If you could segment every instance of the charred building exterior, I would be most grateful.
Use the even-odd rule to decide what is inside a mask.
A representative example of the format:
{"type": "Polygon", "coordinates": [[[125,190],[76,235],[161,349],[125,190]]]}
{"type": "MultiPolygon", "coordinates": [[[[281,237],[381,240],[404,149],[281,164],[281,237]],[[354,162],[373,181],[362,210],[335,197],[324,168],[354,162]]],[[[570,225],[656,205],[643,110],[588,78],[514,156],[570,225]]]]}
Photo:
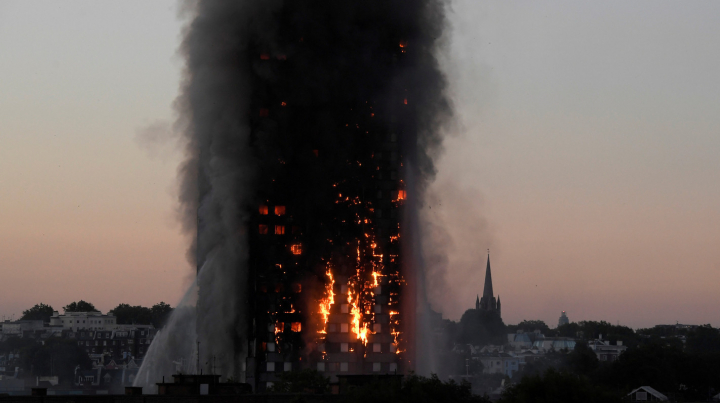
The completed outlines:
{"type": "Polygon", "coordinates": [[[247,379],[260,390],[275,381],[277,372],[306,368],[315,369],[327,375],[395,372],[403,369],[400,294],[405,281],[401,271],[401,219],[407,194],[403,162],[406,157],[401,143],[414,129],[405,123],[412,106],[408,93],[392,82],[405,63],[408,49],[400,26],[373,44],[373,56],[363,65],[336,67],[353,70],[339,74],[324,88],[316,88],[313,80],[307,80],[319,65],[328,68],[337,64],[337,53],[360,51],[352,38],[339,38],[326,49],[327,38],[314,37],[315,30],[290,30],[278,51],[258,48],[252,61],[259,73],[272,71],[270,81],[261,74],[255,76],[253,134],[259,144],[265,141],[267,136],[283,139],[264,159],[268,162],[259,177],[258,205],[250,225],[250,303],[251,315],[247,379]],[[373,77],[372,70],[379,68],[389,77],[373,77]]]}
{"type": "Polygon", "coordinates": [[[245,1],[237,2],[201,1],[185,40],[189,74],[184,105],[192,114],[188,131],[191,145],[200,151],[188,162],[197,166],[198,177],[187,176],[185,185],[199,188],[197,247],[199,296],[197,329],[205,350],[202,355],[223,358],[218,368],[243,378],[261,392],[277,380],[280,372],[301,369],[315,369],[330,377],[339,375],[401,373],[413,369],[416,301],[421,277],[417,272],[417,211],[425,187],[434,174],[431,156],[441,142],[437,129],[450,111],[443,93],[445,83],[434,54],[444,24],[443,1],[407,0],[337,2],[325,1],[245,1]],[[225,323],[216,310],[226,310],[235,322],[225,323]]]}

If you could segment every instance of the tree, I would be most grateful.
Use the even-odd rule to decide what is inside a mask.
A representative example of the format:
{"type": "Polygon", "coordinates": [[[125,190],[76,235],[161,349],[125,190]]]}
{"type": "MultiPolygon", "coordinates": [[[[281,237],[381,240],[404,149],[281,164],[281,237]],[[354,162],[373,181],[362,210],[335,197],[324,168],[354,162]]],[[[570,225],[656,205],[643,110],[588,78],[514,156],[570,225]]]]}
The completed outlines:
{"type": "Polygon", "coordinates": [[[93,304],[82,300],[69,304],[63,308],[64,312],[93,312],[98,311],[93,304]]]}
{"type": "Polygon", "coordinates": [[[496,312],[472,309],[468,309],[461,318],[459,326],[459,332],[457,341],[464,344],[483,345],[492,344],[501,345],[506,343],[507,337],[507,332],[506,327],[499,315],[496,312]]]}
{"type": "Polygon", "coordinates": [[[543,403],[570,403],[583,402],[592,403],[621,402],[621,397],[592,383],[587,378],[566,372],[560,372],[551,368],[542,375],[523,377],[521,381],[506,390],[499,401],[501,403],[522,403],[526,402],[543,403]]]}
{"type": "Polygon", "coordinates": [[[150,308],[139,306],[132,306],[128,304],[121,303],[115,308],[107,312],[114,315],[118,324],[150,324],[152,320],[152,313],[150,308]]]}
{"type": "Polygon", "coordinates": [[[173,309],[170,305],[165,303],[161,301],[160,303],[154,305],[150,308],[151,312],[151,320],[153,325],[157,328],[161,328],[165,323],[171,313],[172,313],[173,309]]]}
{"type": "Polygon", "coordinates": [[[687,350],[690,353],[702,354],[713,353],[720,353],[720,330],[711,327],[708,323],[707,325],[699,326],[688,333],[686,342],[687,350]]]}
{"type": "Polygon", "coordinates": [[[27,310],[23,311],[23,315],[20,320],[42,320],[45,322],[49,322],[50,318],[53,314],[54,310],[51,306],[41,303],[40,303],[27,310]]]}
{"type": "Polygon", "coordinates": [[[538,320],[524,320],[517,325],[508,325],[508,332],[512,333],[521,330],[526,333],[531,333],[536,330],[540,330],[543,335],[549,335],[550,331],[549,327],[544,321],[538,320]]]}
{"type": "Polygon", "coordinates": [[[365,385],[349,389],[344,401],[348,403],[445,403],[490,403],[490,399],[472,394],[470,384],[465,382],[459,384],[454,381],[443,382],[434,374],[429,378],[419,376],[411,374],[400,384],[396,379],[383,380],[379,378],[365,385]]]}
{"type": "Polygon", "coordinates": [[[576,374],[588,376],[599,367],[599,361],[594,351],[590,349],[586,342],[582,341],[577,342],[573,351],[568,354],[567,363],[570,370],[576,374]]]}

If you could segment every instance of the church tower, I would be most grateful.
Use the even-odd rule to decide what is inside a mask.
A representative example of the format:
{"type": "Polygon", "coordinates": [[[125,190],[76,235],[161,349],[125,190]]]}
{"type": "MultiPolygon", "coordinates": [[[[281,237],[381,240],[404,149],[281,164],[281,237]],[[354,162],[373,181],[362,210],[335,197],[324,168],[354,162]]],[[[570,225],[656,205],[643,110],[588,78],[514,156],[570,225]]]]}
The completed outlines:
{"type": "Polygon", "coordinates": [[[489,253],[488,253],[483,294],[483,298],[476,299],[476,309],[478,310],[482,309],[482,310],[498,312],[497,313],[499,317],[501,314],[501,308],[499,296],[498,295],[497,301],[493,294],[493,289],[489,253]]]}

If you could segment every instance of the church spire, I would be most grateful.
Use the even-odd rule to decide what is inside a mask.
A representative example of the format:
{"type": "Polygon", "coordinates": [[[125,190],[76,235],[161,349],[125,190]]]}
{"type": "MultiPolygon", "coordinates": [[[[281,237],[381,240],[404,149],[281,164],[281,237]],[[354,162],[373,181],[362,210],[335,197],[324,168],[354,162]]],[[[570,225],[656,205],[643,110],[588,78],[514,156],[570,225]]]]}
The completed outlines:
{"type": "Polygon", "coordinates": [[[480,308],[480,302],[479,295],[477,295],[476,298],[476,308],[474,309],[479,310],[480,308]]]}
{"type": "Polygon", "coordinates": [[[489,252],[488,253],[487,264],[486,268],[485,281],[483,295],[483,299],[488,301],[493,299],[493,290],[490,265],[489,252]]]}

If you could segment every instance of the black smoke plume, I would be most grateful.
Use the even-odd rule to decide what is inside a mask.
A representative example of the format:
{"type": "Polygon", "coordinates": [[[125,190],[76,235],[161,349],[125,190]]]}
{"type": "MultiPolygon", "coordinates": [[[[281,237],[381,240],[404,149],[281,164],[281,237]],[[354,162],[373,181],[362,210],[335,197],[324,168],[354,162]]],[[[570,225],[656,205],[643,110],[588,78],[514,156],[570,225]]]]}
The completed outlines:
{"type": "MultiPolygon", "coordinates": [[[[327,239],[337,236],[338,218],[334,205],[338,186],[349,188],[359,197],[374,192],[374,168],[386,142],[397,141],[400,155],[386,153],[382,158],[402,161],[400,177],[404,178],[409,200],[402,220],[403,254],[419,256],[418,213],[426,188],[436,172],[432,161],[442,146],[441,128],[451,113],[444,91],[446,83],[435,56],[445,28],[445,0],[365,0],[343,1],[315,0],[262,0],[208,1],[189,3],[191,19],[185,31],[181,51],[187,62],[181,94],[176,102],[180,115],[178,122],[187,143],[187,157],[180,170],[182,183],[180,197],[183,228],[194,237],[189,254],[198,267],[197,336],[200,341],[201,366],[214,356],[215,370],[226,376],[241,377],[254,301],[250,300],[251,276],[263,276],[261,258],[253,258],[249,245],[254,241],[254,216],[259,205],[270,198],[293,205],[293,219],[303,239],[304,262],[313,272],[321,254],[328,252],[327,239]]],[[[408,257],[402,271],[416,290],[423,290],[422,258],[408,257]]],[[[169,352],[157,347],[144,363],[175,360],[178,355],[193,356],[195,340],[185,340],[186,350],[169,352]]],[[[410,298],[419,306],[423,305],[423,294],[410,298]]]]}

